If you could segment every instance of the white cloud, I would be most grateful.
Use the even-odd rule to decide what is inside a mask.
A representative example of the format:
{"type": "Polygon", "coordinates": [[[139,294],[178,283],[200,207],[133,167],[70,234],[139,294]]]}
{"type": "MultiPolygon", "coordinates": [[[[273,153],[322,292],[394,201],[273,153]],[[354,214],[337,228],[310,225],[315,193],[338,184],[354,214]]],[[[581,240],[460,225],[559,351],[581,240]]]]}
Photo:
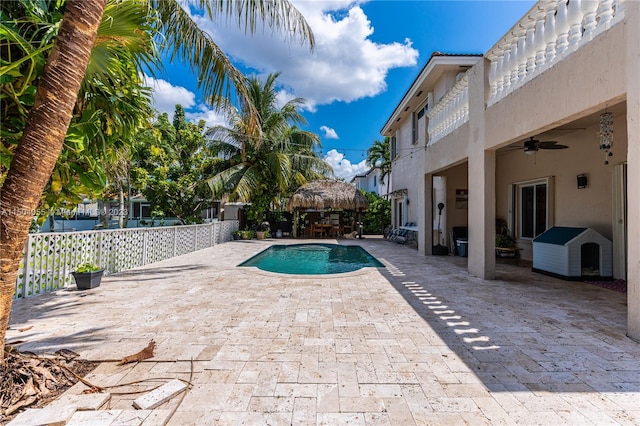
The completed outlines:
{"type": "Polygon", "coordinates": [[[175,86],[165,80],[152,78],[148,76],[144,76],[144,83],[153,90],[152,103],[153,101],[153,107],[160,112],[166,112],[171,118],[175,110],[175,104],[181,104],[185,109],[189,109],[195,105],[195,94],[183,87],[179,86],[175,86]]]}
{"type": "Polygon", "coordinates": [[[314,111],[317,105],[329,104],[335,101],[349,102],[366,97],[372,97],[386,90],[385,80],[390,69],[416,65],[419,52],[413,48],[410,40],[386,44],[376,43],[369,39],[374,30],[369,20],[356,1],[294,1],[295,5],[302,13],[312,29],[316,43],[314,52],[294,41],[287,41],[283,35],[259,27],[251,39],[232,22],[226,27],[219,22],[213,23],[206,17],[194,16],[199,26],[208,31],[219,46],[234,59],[261,73],[283,72],[277,81],[298,97],[308,100],[307,110],[314,111]]]}
{"type": "Polygon", "coordinates": [[[204,120],[207,127],[212,127],[218,125],[223,125],[227,126],[228,122],[224,115],[214,109],[209,109],[206,105],[200,104],[195,111],[185,111],[185,116],[189,121],[196,122],[200,120],[204,120]]]}
{"type": "Polygon", "coordinates": [[[203,104],[196,104],[195,99],[195,94],[184,87],[179,86],[175,86],[165,80],[153,78],[145,75],[144,78],[145,85],[149,87],[153,90],[152,101],[153,108],[162,113],[167,113],[169,117],[169,121],[173,119],[176,104],[182,105],[185,110],[185,116],[189,121],[196,122],[203,119],[208,127],[227,123],[225,117],[214,109],[212,109],[203,104]]]}
{"type": "Polygon", "coordinates": [[[339,138],[335,129],[328,127],[324,125],[320,127],[320,130],[324,133],[324,137],[328,139],[339,139],[339,138]]]}
{"type": "Polygon", "coordinates": [[[337,178],[342,178],[346,181],[349,182],[355,175],[362,174],[369,170],[365,159],[355,165],[345,158],[345,154],[341,153],[334,149],[329,151],[323,159],[332,167],[337,178]]]}

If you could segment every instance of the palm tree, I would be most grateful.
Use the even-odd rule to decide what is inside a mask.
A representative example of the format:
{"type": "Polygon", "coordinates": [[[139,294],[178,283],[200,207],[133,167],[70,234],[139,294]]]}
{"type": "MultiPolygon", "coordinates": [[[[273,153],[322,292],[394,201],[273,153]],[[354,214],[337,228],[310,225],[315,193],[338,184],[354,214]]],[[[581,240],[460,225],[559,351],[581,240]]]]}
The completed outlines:
{"type": "MultiPolygon", "coordinates": [[[[0,362],[4,362],[4,344],[13,298],[14,288],[22,252],[33,216],[62,148],[83,79],[86,73],[90,55],[107,1],[67,0],[60,29],[47,60],[47,65],[39,79],[35,99],[2,187],[0,198],[0,307],[0,362]]],[[[233,86],[237,89],[239,102],[247,99],[243,77],[209,36],[200,30],[178,1],[148,0],[148,18],[162,35],[166,44],[160,46],[170,52],[172,58],[177,57],[190,64],[198,76],[199,87],[209,99],[213,100],[222,95],[229,95],[233,86]]],[[[206,10],[210,18],[236,17],[238,25],[252,32],[260,21],[310,43],[313,48],[313,38],[310,28],[300,13],[285,0],[268,1],[248,0],[221,2],[210,0],[198,0],[195,5],[206,10]]],[[[254,113],[246,120],[249,127],[256,126],[257,118],[254,113]]],[[[112,70],[104,69],[108,75],[112,70]]]]}
{"type": "MultiPolygon", "coordinates": [[[[391,176],[391,167],[392,165],[390,155],[390,137],[385,137],[383,141],[375,140],[373,144],[367,151],[367,164],[371,167],[378,168],[380,171],[380,175],[381,183],[384,184],[384,179],[391,176]]],[[[387,199],[389,192],[389,179],[387,179],[387,199]]]]}
{"type": "Polygon", "coordinates": [[[0,362],[4,363],[4,345],[19,264],[29,228],[43,190],[49,179],[61,150],[77,97],[86,69],[105,5],[107,0],[87,2],[80,0],[68,0],[58,39],[63,41],[54,45],[45,70],[39,82],[34,105],[31,111],[19,145],[15,153],[0,196],[1,221],[0,226],[0,343],[0,362]]]}
{"type": "Polygon", "coordinates": [[[216,153],[225,159],[222,170],[208,180],[214,197],[226,197],[231,201],[251,202],[249,218],[260,221],[271,205],[276,205],[281,201],[282,197],[310,179],[316,179],[333,174],[331,167],[318,156],[319,138],[316,134],[302,130],[297,126],[307,123],[297,109],[304,104],[303,98],[294,98],[279,108],[277,103],[276,80],[280,73],[269,74],[263,83],[255,77],[248,78],[246,85],[253,107],[257,111],[259,119],[259,127],[248,126],[249,109],[237,110],[230,104],[226,104],[226,111],[231,127],[217,126],[208,130],[207,134],[216,153]]]}

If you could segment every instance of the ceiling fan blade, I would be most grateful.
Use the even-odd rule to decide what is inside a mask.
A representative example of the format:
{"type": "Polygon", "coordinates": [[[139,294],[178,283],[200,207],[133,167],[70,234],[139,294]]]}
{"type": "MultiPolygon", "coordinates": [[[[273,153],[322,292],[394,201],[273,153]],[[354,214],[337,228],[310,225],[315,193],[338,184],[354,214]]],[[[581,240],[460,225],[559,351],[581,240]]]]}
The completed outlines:
{"type": "Polygon", "coordinates": [[[543,149],[548,149],[552,150],[565,149],[569,147],[566,145],[559,144],[555,141],[543,141],[545,142],[541,142],[538,144],[538,148],[543,149]]]}
{"type": "Polygon", "coordinates": [[[524,143],[524,147],[528,149],[533,149],[537,147],[539,143],[539,141],[534,139],[532,136],[529,140],[525,140],[524,143]]]}

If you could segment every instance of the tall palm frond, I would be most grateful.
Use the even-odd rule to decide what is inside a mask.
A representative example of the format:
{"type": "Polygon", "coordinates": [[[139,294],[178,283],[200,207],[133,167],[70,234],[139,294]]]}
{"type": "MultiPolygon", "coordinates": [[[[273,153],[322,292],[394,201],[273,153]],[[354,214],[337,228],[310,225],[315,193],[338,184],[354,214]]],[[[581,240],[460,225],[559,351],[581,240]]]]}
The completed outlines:
{"type": "MultiPolygon", "coordinates": [[[[161,46],[170,52],[170,59],[180,58],[184,62],[190,64],[192,71],[198,75],[198,86],[207,100],[213,104],[221,96],[229,99],[234,88],[243,109],[251,112],[247,120],[247,126],[255,131],[258,121],[253,104],[248,101],[250,97],[245,84],[244,75],[236,69],[225,54],[208,34],[202,31],[177,1],[149,0],[150,8],[156,12],[159,18],[160,31],[165,40],[161,46]]],[[[289,36],[298,38],[303,42],[308,41],[312,49],[315,43],[311,29],[299,11],[287,1],[279,0],[241,0],[229,1],[195,0],[191,3],[200,9],[205,9],[212,20],[235,18],[237,25],[248,33],[253,34],[259,21],[275,30],[281,30],[289,36]]]]}
{"type": "Polygon", "coordinates": [[[366,161],[369,166],[380,170],[381,181],[384,183],[385,177],[390,176],[392,163],[391,164],[390,151],[390,137],[385,137],[383,141],[378,140],[374,141],[372,146],[367,151],[367,157],[366,161]]]}
{"type": "Polygon", "coordinates": [[[246,82],[248,92],[260,119],[260,126],[256,129],[250,129],[245,125],[249,113],[245,110],[226,107],[230,114],[231,127],[219,126],[208,130],[207,135],[218,153],[226,159],[228,168],[212,177],[209,181],[214,197],[228,196],[232,200],[254,202],[257,196],[263,202],[276,202],[308,179],[315,179],[331,175],[334,170],[316,154],[321,142],[318,135],[300,129],[294,124],[307,122],[299,112],[297,106],[304,103],[304,99],[296,98],[288,102],[282,107],[278,107],[276,85],[277,73],[267,76],[263,84],[255,77],[248,78],[246,82]]]}

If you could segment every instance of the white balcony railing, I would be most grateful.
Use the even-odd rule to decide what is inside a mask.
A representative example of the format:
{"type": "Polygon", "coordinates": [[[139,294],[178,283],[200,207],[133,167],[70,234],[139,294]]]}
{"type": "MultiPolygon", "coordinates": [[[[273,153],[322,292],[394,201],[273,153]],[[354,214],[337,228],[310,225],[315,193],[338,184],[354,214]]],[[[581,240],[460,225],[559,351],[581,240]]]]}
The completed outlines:
{"type": "Polygon", "coordinates": [[[468,90],[469,86],[468,70],[440,100],[436,105],[426,113],[429,119],[428,126],[428,145],[432,145],[469,120],[469,94],[468,90]]]}
{"type": "Polygon", "coordinates": [[[489,85],[490,89],[488,106],[492,105],[528,81],[592,40],[595,36],[622,21],[624,14],[624,0],[541,0],[499,41],[485,55],[490,61],[489,85]]]}

